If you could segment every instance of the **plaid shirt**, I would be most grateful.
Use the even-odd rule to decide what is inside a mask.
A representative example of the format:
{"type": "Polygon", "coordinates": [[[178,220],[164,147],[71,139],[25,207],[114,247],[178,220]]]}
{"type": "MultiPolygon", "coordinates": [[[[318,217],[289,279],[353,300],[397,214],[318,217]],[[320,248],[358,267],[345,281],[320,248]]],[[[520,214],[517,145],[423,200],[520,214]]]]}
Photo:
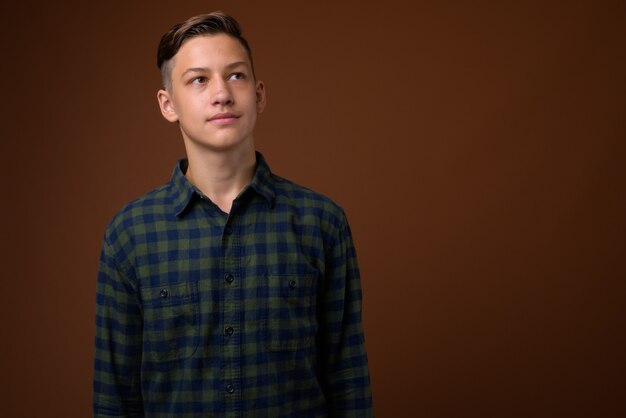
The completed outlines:
{"type": "Polygon", "coordinates": [[[361,292],[357,262],[349,227],[342,209],[327,198],[272,174],[262,156],[257,153],[257,168],[253,179],[234,201],[230,214],[224,213],[185,178],[186,160],[179,162],[168,184],[125,206],[113,219],[105,233],[98,275],[94,383],[94,417],[372,417],[368,369],[361,322],[361,292]]]}

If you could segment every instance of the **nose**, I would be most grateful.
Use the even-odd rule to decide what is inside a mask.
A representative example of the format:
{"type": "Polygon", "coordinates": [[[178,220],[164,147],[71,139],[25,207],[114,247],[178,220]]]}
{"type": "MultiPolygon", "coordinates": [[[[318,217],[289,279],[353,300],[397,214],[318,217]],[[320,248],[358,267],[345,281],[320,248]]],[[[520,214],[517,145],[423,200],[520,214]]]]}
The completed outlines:
{"type": "Polygon", "coordinates": [[[229,88],[228,84],[223,80],[215,80],[214,87],[212,91],[211,102],[214,105],[225,106],[233,104],[233,97],[229,88]]]}

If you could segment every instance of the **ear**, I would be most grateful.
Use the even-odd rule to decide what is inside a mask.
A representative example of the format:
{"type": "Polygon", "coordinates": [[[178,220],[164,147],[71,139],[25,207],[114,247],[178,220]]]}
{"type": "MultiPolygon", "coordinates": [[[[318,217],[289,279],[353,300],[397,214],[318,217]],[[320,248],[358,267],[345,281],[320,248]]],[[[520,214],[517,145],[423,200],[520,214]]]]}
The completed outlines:
{"type": "Polygon", "coordinates": [[[256,99],[257,111],[258,113],[262,113],[265,107],[266,103],[266,93],[264,84],[262,81],[258,81],[256,85],[256,99]]]}
{"type": "Polygon", "coordinates": [[[170,122],[174,122],[178,121],[178,117],[174,107],[174,105],[169,92],[164,89],[162,89],[157,92],[157,99],[159,103],[160,110],[164,118],[170,122]]]}

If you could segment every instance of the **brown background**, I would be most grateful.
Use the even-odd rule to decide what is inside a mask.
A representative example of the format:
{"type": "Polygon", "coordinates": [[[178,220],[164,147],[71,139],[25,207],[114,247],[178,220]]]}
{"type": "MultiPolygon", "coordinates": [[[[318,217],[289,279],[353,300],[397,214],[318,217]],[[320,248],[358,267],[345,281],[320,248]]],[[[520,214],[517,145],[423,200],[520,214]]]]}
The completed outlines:
{"type": "Polygon", "coordinates": [[[347,210],[355,237],[363,275],[365,328],[378,417],[614,417],[625,413],[626,225],[626,121],[626,7],[623,1],[504,2],[390,1],[308,1],[196,1],[26,2],[2,6],[2,269],[1,417],[86,417],[90,415],[96,271],[102,234],[109,219],[123,203],[165,182],[183,150],[179,132],[160,117],[155,97],[160,78],[154,62],[157,39],[174,23],[199,12],[222,9],[238,17],[254,50],[258,76],[266,82],[270,102],[258,125],[256,140],[275,172],[331,196],[347,210]]]}

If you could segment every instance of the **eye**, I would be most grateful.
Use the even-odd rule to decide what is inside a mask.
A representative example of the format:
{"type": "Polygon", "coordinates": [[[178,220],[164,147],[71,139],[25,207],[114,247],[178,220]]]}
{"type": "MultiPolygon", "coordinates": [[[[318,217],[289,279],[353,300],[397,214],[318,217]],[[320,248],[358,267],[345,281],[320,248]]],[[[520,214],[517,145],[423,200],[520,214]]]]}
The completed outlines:
{"type": "Polygon", "coordinates": [[[246,78],[246,76],[244,73],[240,72],[235,72],[237,73],[234,73],[229,76],[229,80],[241,80],[246,78]]]}
{"type": "Polygon", "coordinates": [[[202,84],[206,83],[207,79],[207,78],[203,76],[200,76],[193,78],[191,81],[192,84],[202,84]]]}

